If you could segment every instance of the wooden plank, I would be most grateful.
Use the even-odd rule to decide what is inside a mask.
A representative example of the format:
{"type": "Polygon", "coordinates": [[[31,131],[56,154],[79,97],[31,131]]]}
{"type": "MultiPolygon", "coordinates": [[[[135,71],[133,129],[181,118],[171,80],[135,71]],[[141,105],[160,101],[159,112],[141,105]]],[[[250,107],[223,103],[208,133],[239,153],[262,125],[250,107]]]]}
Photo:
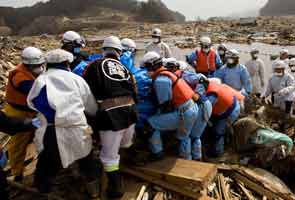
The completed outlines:
{"type": "Polygon", "coordinates": [[[224,200],[230,200],[229,194],[229,190],[227,189],[225,180],[223,174],[219,174],[219,179],[221,188],[221,192],[224,200]]]}
{"type": "Polygon", "coordinates": [[[164,193],[162,192],[157,192],[154,198],[152,199],[155,200],[164,200],[164,193]]]}
{"type": "Polygon", "coordinates": [[[184,186],[182,185],[190,186],[195,189],[200,190],[205,189],[212,180],[216,177],[217,171],[217,166],[213,164],[206,163],[194,161],[185,160],[172,158],[168,158],[161,161],[151,163],[143,167],[136,167],[136,170],[140,170],[146,174],[173,182],[172,184],[184,186]]]}
{"type": "Polygon", "coordinates": [[[143,185],[140,190],[137,196],[136,200],[142,200],[142,199],[147,187],[144,185],[143,185]]]}
{"type": "Polygon", "coordinates": [[[200,192],[190,191],[185,189],[185,188],[177,186],[165,181],[160,179],[156,177],[151,176],[142,172],[122,167],[124,168],[121,168],[124,173],[137,177],[146,181],[150,183],[152,183],[161,187],[179,194],[184,196],[189,197],[193,199],[197,199],[201,196],[200,192]]]}
{"type": "Polygon", "coordinates": [[[243,183],[239,182],[237,184],[246,196],[248,200],[255,200],[255,199],[249,190],[248,190],[244,187],[243,183]]]}

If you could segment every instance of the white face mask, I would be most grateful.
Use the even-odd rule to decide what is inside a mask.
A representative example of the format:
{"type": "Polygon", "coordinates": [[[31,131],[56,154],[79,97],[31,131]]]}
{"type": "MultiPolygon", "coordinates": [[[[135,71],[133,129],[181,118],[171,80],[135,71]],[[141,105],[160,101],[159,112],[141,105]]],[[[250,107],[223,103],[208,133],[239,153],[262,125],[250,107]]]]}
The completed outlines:
{"type": "Polygon", "coordinates": [[[153,43],[157,44],[160,43],[160,38],[152,38],[153,42],[153,43]]]}
{"type": "Polygon", "coordinates": [[[284,73],[280,72],[274,72],[274,75],[280,77],[284,75],[284,73]]]}
{"type": "Polygon", "coordinates": [[[45,69],[44,66],[40,66],[42,67],[37,67],[33,69],[32,68],[32,73],[36,75],[39,75],[44,72],[45,69]]]}
{"type": "Polygon", "coordinates": [[[231,58],[230,58],[226,60],[228,61],[227,62],[230,64],[234,64],[235,60],[231,58]]]}
{"type": "Polygon", "coordinates": [[[206,53],[208,53],[210,50],[210,48],[205,48],[202,50],[206,53]]]}
{"type": "Polygon", "coordinates": [[[218,50],[219,55],[225,55],[225,51],[224,50],[220,50],[219,52],[218,50]]]}
{"type": "Polygon", "coordinates": [[[295,72],[295,66],[291,66],[290,69],[292,72],[295,72]]]}

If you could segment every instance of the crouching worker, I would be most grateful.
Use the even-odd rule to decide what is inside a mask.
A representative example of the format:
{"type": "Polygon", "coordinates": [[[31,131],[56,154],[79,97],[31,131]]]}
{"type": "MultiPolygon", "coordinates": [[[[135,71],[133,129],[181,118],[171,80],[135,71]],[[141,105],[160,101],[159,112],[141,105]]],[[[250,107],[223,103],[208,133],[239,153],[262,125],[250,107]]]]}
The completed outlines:
{"type": "MultiPolygon", "coordinates": [[[[22,63],[17,66],[16,68],[9,72],[8,83],[6,89],[6,98],[7,104],[5,105],[3,110],[7,116],[11,117],[28,118],[33,118],[36,114],[33,110],[28,107],[27,102],[27,96],[36,78],[39,74],[43,72],[44,68],[45,59],[42,51],[34,47],[28,47],[23,50],[21,57],[22,57],[22,63]]],[[[11,168],[12,174],[15,176],[14,181],[22,181],[23,177],[24,163],[28,145],[30,144],[34,136],[34,131],[19,133],[12,137],[10,142],[8,146],[9,162],[11,168]]]]}
{"type": "Polygon", "coordinates": [[[100,139],[102,147],[100,154],[100,158],[107,175],[108,179],[107,194],[109,198],[119,198],[123,196],[122,182],[119,165],[120,161],[120,157],[119,153],[120,147],[127,148],[131,146],[133,141],[133,137],[135,132],[135,124],[137,120],[137,115],[135,107],[135,91],[133,77],[130,73],[119,61],[122,50],[121,42],[118,37],[110,36],[105,39],[103,45],[103,52],[104,58],[91,63],[86,69],[84,76],[94,95],[100,108],[97,114],[97,128],[99,131],[100,139]]]}
{"type": "MultiPolygon", "coordinates": [[[[0,131],[10,135],[11,136],[16,134],[14,133],[17,133],[27,131],[33,131],[39,127],[40,122],[37,118],[32,120],[30,119],[22,119],[10,117],[7,117],[4,113],[0,111],[0,131]]],[[[7,184],[5,172],[4,173],[3,169],[7,163],[7,159],[5,154],[1,146],[0,147],[0,196],[2,200],[8,200],[9,198],[7,188],[7,184]]]]}
{"type": "Polygon", "coordinates": [[[148,121],[154,131],[150,139],[152,155],[153,160],[161,159],[163,156],[163,147],[161,137],[161,131],[172,131],[176,130],[176,137],[179,141],[179,157],[190,160],[192,159],[191,135],[198,116],[198,105],[194,102],[193,98],[197,98],[194,92],[184,80],[179,78],[163,66],[163,61],[159,54],[155,52],[148,52],[143,59],[143,65],[148,71],[153,80],[153,87],[157,97],[159,108],[159,113],[149,118],[148,121]]]}
{"type": "Polygon", "coordinates": [[[208,81],[207,77],[202,74],[198,74],[194,72],[188,70],[188,64],[183,61],[178,61],[174,58],[169,58],[164,61],[164,66],[180,78],[186,81],[187,84],[193,89],[197,96],[201,96],[200,97],[197,102],[199,108],[198,117],[193,127],[193,131],[192,131],[190,136],[192,141],[192,160],[202,160],[202,146],[201,137],[204,131],[211,116],[212,112],[212,105],[210,101],[206,97],[206,92],[204,87],[198,87],[199,84],[208,81]]]}
{"type": "Polygon", "coordinates": [[[207,98],[209,99],[213,107],[212,116],[210,120],[213,126],[209,129],[214,133],[214,145],[213,152],[211,152],[211,157],[221,157],[224,153],[224,148],[226,128],[228,124],[231,125],[237,120],[240,114],[240,102],[244,100],[244,96],[239,92],[228,86],[229,85],[221,84],[220,80],[216,78],[211,78],[213,79],[209,79],[209,83],[205,83],[206,93],[207,98]]]}
{"type": "Polygon", "coordinates": [[[30,107],[38,112],[42,122],[42,126],[36,133],[35,142],[40,153],[36,168],[34,180],[35,184],[40,192],[45,193],[51,192],[53,182],[58,172],[62,168],[67,168],[77,160],[84,179],[87,191],[92,198],[98,197],[97,167],[92,157],[92,140],[91,136],[92,132],[87,122],[85,114],[91,116],[95,116],[97,109],[97,105],[88,85],[81,77],[70,72],[70,64],[73,60],[73,54],[60,49],[56,49],[47,53],[46,58],[48,71],[39,76],[36,80],[28,96],[28,103],[30,107]]]}
{"type": "Polygon", "coordinates": [[[239,120],[234,124],[234,128],[235,136],[234,134],[235,142],[235,148],[245,159],[244,160],[263,168],[267,168],[271,166],[275,163],[287,157],[291,153],[293,146],[293,142],[291,138],[285,134],[275,131],[261,124],[257,123],[255,119],[247,117],[239,120]]]}

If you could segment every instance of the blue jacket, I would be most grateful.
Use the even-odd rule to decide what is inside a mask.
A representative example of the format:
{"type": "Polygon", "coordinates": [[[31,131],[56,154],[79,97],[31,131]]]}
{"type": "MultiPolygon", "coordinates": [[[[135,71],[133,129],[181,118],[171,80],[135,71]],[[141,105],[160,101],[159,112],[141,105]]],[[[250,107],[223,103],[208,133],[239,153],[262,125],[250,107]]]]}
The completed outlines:
{"type": "Polygon", "coordinates": [[[130,51],[126,51],[121,55],[120,62],[133,74],[135,73],[137,69],[136,68],[134,65],[134,54],[130,51]]]}
{"type": "Polygon", "coordinates": [[[74,73],[80,76],[83,76],[84,71],[88,64],[98,59],[101,59],[103,56],[100,54],[92,54],[94,55],[90,55],[87,60],[83,60],[71,71],[74,73]]]}

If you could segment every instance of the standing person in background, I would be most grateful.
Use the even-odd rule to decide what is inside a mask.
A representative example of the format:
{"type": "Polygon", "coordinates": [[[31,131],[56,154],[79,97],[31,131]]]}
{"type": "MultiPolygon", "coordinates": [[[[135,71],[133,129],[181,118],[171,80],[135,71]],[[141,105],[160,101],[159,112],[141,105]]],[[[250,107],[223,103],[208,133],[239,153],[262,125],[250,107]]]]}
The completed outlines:
{"type": "Polygon", "coordinates": [[[245,65],[246,66],[251,77],[253,89],[252,94],[256,95],[259,99],[260,97],[265,84],[265,65],[263,61],[258,57],[259,52],[257,49],[253,48],[250,52],[251,58],[245,65]]]}
{"type": "Polygon", "coordinates": [[[226,84],[239,92],[240,90],[245,97],[249,96],[252,92],[252,87],[251,78],[247,69],[244,65],[240,64],[239,60],[240,60],[239,52],[234,49],[232,49],[228,51],[227,58],[227,64],[222,67],[221,69],[216,72],[215,76],[220,79],[221,79],[222,83],[226,84]]]}
{"type": "Polygon", "coordinates": [[[152,30],[152,39],[153,41],[147,45],[145,49],[145,53],[152,51],[157,52],[160,56],[164,58],[168,58],[172,57],[172,54],[170,48],[167,44],[162,41],[162,33],[161,29],[157,28],[156,28],[152,30]]]}
{"type": "Polygon", "coordinates": [[[122,54],[120,58],[120,62],[133,74],[138,70],[135,66],[135,59],[136,47],[136,43],[132,40],[128,38],[125,38],[121,40],[121,43],[123,50],[122,54]]]}
{"type": "Polygon", "coordinates": [[[220,58],[220,57],[212,47],[212,43],[211,38],[207,37],[201,37],[200,39],[200,43],[201,49],[198,49],[190,55],[186,56],[187,60],[188,63],[192,65],[195,69],[197,73],[201,73],[207,77],[213,77],[215,72],[216,71],[220,68],[221,68],[223,64],[220,58]]]}
{"type": "Polygon", "coordinates": [[[288,65],[289,59],[289,51],[288,50],[283,48],[284,49],[281,49],[280,53],[279,60],[284,61],[286,65],[288,65]]]}
{"type": "Polygon", "coordinates": [[[217,50],[221,60],[224,66],[225,63],[226,65],[226,54],[228,50],[226,45],[223,43],[222,43],[218,45],[217,50]]]}
{"type": "MultiPolygon", "coordinates": [[[[5,105],[3,110],[7,116],[11,117],[28,118],[33,118],[36,114],[33,110],[28,107],[27,102],[27,98],[28,94],[31,89],[34,82],[37,77],[44,71],[45,67],[44,68],[45,59],[42,51],[34,47],[28,47],[23,50],[21,57],[22,57],[22,64],[18,65],[15,69],[9,72],[8,83],[6,90],[6,100],[7,104],[5,105]]],[[[14,181],[22,181],[23,177],[24,163],[28,145],[30,144],[34,136],[34,132],[31,131],[18,134],[13,136],[8,147],[9,162],[11,167],[12,173],[15,176],[14,181]]]]}

